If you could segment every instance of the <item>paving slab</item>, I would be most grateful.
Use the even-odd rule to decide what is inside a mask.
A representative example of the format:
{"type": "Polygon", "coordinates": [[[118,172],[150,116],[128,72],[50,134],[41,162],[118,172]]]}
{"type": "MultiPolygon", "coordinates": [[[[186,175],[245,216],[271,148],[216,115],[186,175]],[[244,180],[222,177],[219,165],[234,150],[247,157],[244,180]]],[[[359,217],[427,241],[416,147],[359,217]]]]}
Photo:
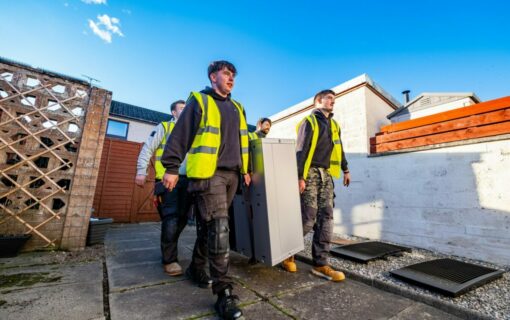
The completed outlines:
{"type": "Polygon", "coordinates": [[[160,246],[160,241],[153,238],[147,239],[133,239],[118,241],[112,242],[114,241],[108,241],[107,247],[109,250],[120,251],[132,250],[136,249],[140,249],[159,248],[160,246]]]}
{"type": "Polygon", "coordinates": [[[116,268],[128,265],[144,264],[156,261],[161,262],[161,252],[159,248],[153,248],[149,249],[140,249],[116,252],[112,252],[107,248],[107,255],[106,259],[107,267],[109,271],[116,268]]]}
{"type": "MultiPolygon", "coordinates": [[[[129,288],[140,287],[170,283],[177,281],[181,281],[185,279],[184,275],[176,277],[174,276],[170,276],[163,272],[163,268],[160,261],[150,262],[142,264],[123,266],[118,267],[114,271],[109,273],[109,288],[110,292],[118,292],[129,288]]],[[[190,261],[189,259],[180,262],[183,269],[189,265],[190,261]]]]}
{"type": "Polygon", "coordinates": [[[75,320],[82,319],[103,319],[103,297],[102,282],[95,283],[78,283],[30,288],[12,291],[8,294],[3,294],[0,298],[0,319],[5,320],[37,320],[58,319],[75,320]]]}
{"type": "Polygon", "coordinates": [[[383,292],[363,284],[348,280],[338,283],[326,282],[322,285],[305,288],[290,292],[273,300],[281,309],[300,319],[318,320],[337,319],[386,319],[398,314],[414,303],[413,301],[388,293],[383,292]]]}
{"type": "Polygon", "coordinates": [[[39,287],[58,286],[58,285],[74,283],[102,283],[103,275],[102,263],[98,262],[74,265],[49,265],[26,267],[16,267],[0,270],[0,292],[6,292],[23,289],[39,287]]]}
{"type": "Polygon", "coordinates": [[[108,230],[107,234],[105,236],[105,242],[112,240],[122,240],[145,239],[159,239],[160,231],[156,230],[141,230],[143,231],[132,230],[124,232],[108,230]]]}
{"type": "MultiPolygon", "coordinates": [[[[161,319],[184,319],[203,316],[213,316],[215,312],[214,309],[215,296],[213,296],[211,289],[203,289],[193,285],[188,281],[183,280],[171,284],[154,286],[109,294],[111,320],[123,320],[146,319],[156,320],[161,319]]],[[[256,295],[250,291],[239,286],[236,286],[235,291],[240,298],[241,303],[251,303],[259,301],[256,295]]]]}
{"type": "Polygon", "coordinates": [[[460,318],[427,305],[420,303],[414,303],[414,304],[405,309],[401,312],[395,316],[390,318],[390,320],[414,320],[418,319],[425,320],[432,320],[436,319],[449,320],[460,320],[460,318]]]}
{"type": "MultiPolygon", "coordinates": [[[[292,318],[276,308],[267,302],[262,301],[260,302],[254,303],[247,305],[242,306],[243,316],[244,319],[257,319],[280,320],[288,320],[292,318]]],[[[219,317],[215,313],[215,315],[206,316],[198,318],[201,320],[219,320],[219,317]]]]}
{"type": "Polygon", "coordinates": [[[248,261],[249,259],[236,253],[231,253],[230,258],[230,275],[253,290],[266,297],[280,295],[290,290],[295,290],[300,288],[323,284],[324,280],[310,274],[310,266],[297,261],[298,272],[294,273],[287,272],[278,266],[273,267],[269,267],[262,264],[249,265],[248,261]]]}

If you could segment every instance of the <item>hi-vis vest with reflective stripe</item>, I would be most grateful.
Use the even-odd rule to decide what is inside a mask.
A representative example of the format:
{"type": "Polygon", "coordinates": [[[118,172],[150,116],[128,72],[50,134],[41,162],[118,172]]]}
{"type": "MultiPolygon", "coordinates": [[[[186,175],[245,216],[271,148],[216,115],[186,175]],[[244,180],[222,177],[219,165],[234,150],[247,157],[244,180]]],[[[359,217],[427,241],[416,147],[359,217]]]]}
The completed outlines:
{"type": "Polygon", "coordinates": [[[249,141],[255,140],[259,139],[259,136],[254,132],[248,132],[249,141]]]}
{"type": "MultiPolygon", "coordinates": [[[[340,128],[337,122],[333,119],[331,119],[331,124],[333,149],[331,154],[330,163],[329,173],[335,178],[340,178],[341,171],[342,151],[342,147],[340,141],[340,128]]],[[[297,131],[299,131],[299,128],[303,121],[308,121],[312,128],[313,133],[310,150],[304,166],[303,177],[306,180],[316,148],[318,140],[319,133],[319,129],[316,117],[315,115],[311,114],[298,123],[297,127],[297,131]]]]}
{"type": "Polygon", "coordinates": [[[172,131],[175,126],[175,122],[173,121],[170,121],[166,122],[162,122],[161,124],[163,125],[165,133],[163,138],[155,153],[156,160],[155,163],[155,177],[160,180],[162,179],[166,171],[161,162],[161,158],[167,141],[172,131]]]}
{"type": "MultiPolygon", "coordinates": [[[[188,152],[187,169],[186,171],[189,178],[204,179],[212,177],[216,171],[218,156],[221,140],[221,113],[215,101],[211,96],[197,92],[192,92],[190,96],[193,96],[198,102],[202,112],[199,128],[192,144],[191,148],[188,152]]],[[[237,102],[231,100],[238,110],[240,121],[240,125],[239,130],[240,134],[242,166],[241,171],[243,174],[248,172],[248,148],[249,144],[248,139],[248,129],[242,106],[237,102]]]]}

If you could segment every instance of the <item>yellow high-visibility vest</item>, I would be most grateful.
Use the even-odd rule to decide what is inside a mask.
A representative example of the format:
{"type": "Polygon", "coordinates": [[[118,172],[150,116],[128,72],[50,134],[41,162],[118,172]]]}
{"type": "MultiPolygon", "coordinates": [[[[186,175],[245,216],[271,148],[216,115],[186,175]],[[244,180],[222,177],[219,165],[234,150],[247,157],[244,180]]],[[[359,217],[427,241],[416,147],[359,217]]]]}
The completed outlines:
{"type": "MultiPolygon", "coordinates": [[[[340,178],[341,172],[342,150],[342,146],[340,142],[340,127],[338,123],[333,119],[331,119],[332,127],[331,125],[332,132],[332,136],[333,150],[331,154],[329,172],[334,178],[340,178]]],[[[318,141],[319,131],[317,120],[315,115],[311,114],[298,123],[297,127],[297,131],[299,131],[299,128],[303,121],[307,120],[310,124],[313,132],[310,150],[304,166],[303,177],[306,181],[308,174],[318,141]]]]}
{"type": "MultiPolygon", "coordinates": [[[[199,128],[188,154],[187,166],[186,170],[188,178],[204,179],[212,177],[216,171],[218,156],[221,140],[221,113],[215,101],[211,96],[198,92],[192,92],[190,96],[193,96],[198,102],[202,112],[199,128]]],[[[239,134],[240,136],[241,148],[240,152],[242,160],[242,164],[241,173],[246,174],[248,171],[249,150],[248,129],[242,105],[238,102],[231,100],[238,110],[240,118],[239,134]]]]}
{"type": "Polygon", "coordinates": [[[249,141],[255,140],[259,139],[258,135],[254,132],[248,132],[249,141]]]}
{"type": "Polygon", "coordinates": [[[156,150],[155,155],[156,159],[155,164],[155,178],[161,180],[163,177],[166,171],[161,162],[161,158],[163,154],[166,143],[167,142],[170,135],[175,126],[175,122],[173,121],[170,121],[166,122],[162,122],[161,124],[163,125],[165,133],[163,138],[160,144],[156,150]]]}

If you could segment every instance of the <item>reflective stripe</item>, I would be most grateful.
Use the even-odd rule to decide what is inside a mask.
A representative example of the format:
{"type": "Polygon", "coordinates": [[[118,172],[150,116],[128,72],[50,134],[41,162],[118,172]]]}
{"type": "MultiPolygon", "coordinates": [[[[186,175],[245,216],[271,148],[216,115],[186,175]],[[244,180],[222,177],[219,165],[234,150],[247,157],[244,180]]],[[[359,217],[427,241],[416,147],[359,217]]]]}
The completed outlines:
{"type": "Polygon", "coordinates": [[[160,161],[162,157],[160,156],[156,156],[156,161],[160,161]]]}
{"type": "Polygon", "coordinates": [[[207,127],[202,127],[198,130],[197,134],[201,134],[205,132],[215,134],[220,134],[220,129],[216,127],[210,126],[205,126],[207,127]]]}
{"type": "Polygon", "coordinates": [[[240,134],[243,135],[247,135],[248,134],[248,130],[240,130],[240,134]]]}
{"type": "Polygon", "coordinates": [[[201,146],[194,148],[190,149],[189,153],[192,154],[201,153],[212,154],[216,154],[217,150],[217,148],[216,147],[212,147],[201,146]]]}
{"type": "Polygon", "coordinates": [[[249,148],[243,148],[241,149],[242,153],[246,153],[244,154],[249,153],[249,148]]]}
{"type": "Polygon", "coordinates": [[[340,140],[334,140],[333,143],[336,144],[340,144],[340,140]]]}
{"type": "Polygon", "coordinates": [[[337,165],[341,164],[340,163],[339,161],[330,161],[330,164],[337,165]]]}
{"type": "Polygon", "coordinates": [[[204,108],[203,113],[204,124],[207,125],[208,123],[208,96],[205,94],[201,92],[200,93],[200,94],[202,98],[203,108],[204,108]]]}

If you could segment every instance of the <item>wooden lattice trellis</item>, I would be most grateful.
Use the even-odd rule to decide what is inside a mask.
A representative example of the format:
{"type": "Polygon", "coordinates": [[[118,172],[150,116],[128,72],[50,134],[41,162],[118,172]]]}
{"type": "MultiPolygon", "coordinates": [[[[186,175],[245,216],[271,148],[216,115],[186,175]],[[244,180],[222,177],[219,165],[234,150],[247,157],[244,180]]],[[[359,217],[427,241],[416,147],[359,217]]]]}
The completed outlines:
{"type": "Polygon", "coordinates": [[[32,247],[51,246],[58,246],[63,232],[63,221],[70,199],[69,195],[76,167],[79,144],[83,133],[87,109],[90,99],[91,88],[85,83],[43,73],[9,64],[0,63],[0,234],[29,233],[34,234],[32,247]]]}

